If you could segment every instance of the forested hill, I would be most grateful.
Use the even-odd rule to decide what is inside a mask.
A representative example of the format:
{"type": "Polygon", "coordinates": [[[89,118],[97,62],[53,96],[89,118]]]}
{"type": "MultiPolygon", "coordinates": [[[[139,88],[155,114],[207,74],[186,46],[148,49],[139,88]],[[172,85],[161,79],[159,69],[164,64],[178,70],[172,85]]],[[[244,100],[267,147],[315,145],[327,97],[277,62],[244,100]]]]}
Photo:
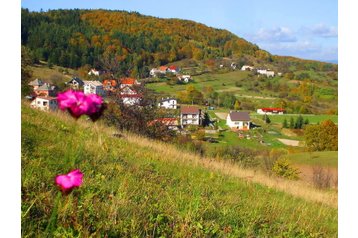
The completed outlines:
{"type": "Polygon", "coordinates": [[[99,68],[107,69],[117,74],[125,74],[129,72],[133,75],[145,75],[148,71],[150,66],[162,65],[184,59],[206,60],[224,57],[248,59],[255,59],[265,62],[282,62],[282,58],[274,56],[255,45],[225,30],[216,29],[192,21],[176,19],[164,19],[142,15],[136,12],[101,10],[51,10],[47,12],[31,12],[27,9],[22,9],[21,32],[22,44],[29,48],[36,59],[48,61],[49,63],[66,67],[77,68],[87,64],[99,68]]]}

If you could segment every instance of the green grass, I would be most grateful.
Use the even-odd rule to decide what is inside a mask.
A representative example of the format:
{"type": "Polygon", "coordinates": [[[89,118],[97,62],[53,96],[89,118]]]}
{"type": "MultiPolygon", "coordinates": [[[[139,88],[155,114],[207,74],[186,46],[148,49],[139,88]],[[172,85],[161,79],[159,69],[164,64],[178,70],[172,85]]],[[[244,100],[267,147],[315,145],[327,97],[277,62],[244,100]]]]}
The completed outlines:
{"type": "Polygon", "coordinates": [[[183,153],[171,147],[169,154],[164,156],[149,143],[145,147],[142,140],[132,141],[126,138],[115,138],[99,125],[86,122],[81,119],[77,121],[59,114],[51,114],[31,109],[27,105],[22,105],[21,198],[21,228],[23,237],[43,237],[54,207],[55,198],[58,191],[54,184],[54,176],[65,173],[77,167],[84,173],[84,182],[81,187],[73,191],[70,195],[61,197],[57,212],[54,217],[55,224],[50,230],[50,236],[59,237],[277,237],[337,237],[337,209],[323,204],[309,201],[254,183],[208,169],[187,160],[183,160],[183,153]]]}
{"type": "Polygon", "coordinates": [[[166,82],[152,83],[146,85],[147,88],[155,90],[156,92],[169,94],[172,95],[176,95],[176,93],[185,89],[187,85],[192,85],[200,91],[206,86],[211,86],[215,90],[219,92],[231,92],[238,95],[238,96],[242,95],[247,96],[262,96],[262,92],[258,93],[246,90],[242,87],[236,87],[235,83],[243,80],[247,77],[249,73],[244,71],[238,71],[240,70],[226,73],[215,73],[205,74],[196,76],[192,76],[194,81],[188,84],[184,85],[168,85],[166,82]]]}
{"type": "MultiPolygon", "coordinates": [[[[338,115],[320,115],[306,114],[302,114],[302,116],[304,119],[305,121],[306,117],[308,119],[310,124],[315,124],[329,119],[333,121],[334,123],[338,123],[338,115]]],[[[296,119],[299,115],[300,114],[284,114],[282,115],[268,115],[272,123],[282,124],[284,120],[285,118],[289,124],[290,121],[290,118],[293,117],[295,121],[296,119]]],[[[249,115],[253,118],[263,119],[261,118],[264,116],[256,113],[252,113],[249,115]]]]}
{"type": "Polygon", "coordinates": [[[321,152],[308,152],[293,154],[289,154],[288,157],[293,163],[303,165],[324,166],[337,168],[338,166],[338,152],[336,151],[325,151],[321,152]]]}

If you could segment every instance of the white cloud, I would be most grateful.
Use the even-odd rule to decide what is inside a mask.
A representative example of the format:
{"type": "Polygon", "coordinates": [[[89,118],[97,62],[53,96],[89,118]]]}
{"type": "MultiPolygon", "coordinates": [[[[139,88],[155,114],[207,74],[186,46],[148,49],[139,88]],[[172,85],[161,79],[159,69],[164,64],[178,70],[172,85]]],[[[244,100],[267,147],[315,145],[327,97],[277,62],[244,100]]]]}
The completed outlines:
{"type": "Polygon", "coordinates": [[[264,29],[262,28],[252,36],[250,37],[252,41],[257,42],[293,42],[297,41],[297,39],[292,30],[287,27],[275,27],[277,28],[269,29],[264,29]]]}
{"type": "Polygon", "coordinates": [[[337,37],[338,35],[338,31],[336,27],[332,26],[328,26],[324,24],[318,24],[313,26],[304,28],[304,30],[303,31],[314,36],[316,36],[326,38],[337,37]]]}
{"type": "Polygon", "coordinates": [[[306,40],[303,41],[277,43],[273,43],[259,44],[260,48],[262,48],[270,52],[270,53],[278,55],[293,56],[305,59],[311,59],[324,61],[331,60],[338,60],[338,47],[325,46],[306,40]]]}

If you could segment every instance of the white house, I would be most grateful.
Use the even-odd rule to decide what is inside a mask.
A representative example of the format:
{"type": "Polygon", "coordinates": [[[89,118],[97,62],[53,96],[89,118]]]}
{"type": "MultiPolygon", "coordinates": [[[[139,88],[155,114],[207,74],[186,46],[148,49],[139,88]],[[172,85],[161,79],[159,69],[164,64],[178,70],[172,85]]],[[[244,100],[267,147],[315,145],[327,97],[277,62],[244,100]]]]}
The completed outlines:
{"type": "Polygon", "coordinates": [[[230,112],[227,117],[226,124],[232,129],[245,130],[249,130],[250,128],[250,117],[248,112],[230,112]]]}
{"type": "Polygon", "coordinates": [[[177,100],[175,98],[171,98],[167,97],[168,98],[163,98],[159,101],[158,106],[159,107],[165,108],[168,109],[177,109],[177,100]]]}
{"type": "Polygon", "coordinates": [[[241,68],[241,71],[246,71],[247,70],[251,71],[255,68],[253,66],[245,65],[244,64],[241,68]]]}
{"type": "Polygon", "coordinates": [[[80,79],[77,77],[72,78],[70,81],[69,81],[65,83],[65,84],[69,86],[73,89],[78,89],[84,85],[84,82],[80,79]]]}
{"type": "Polygon", "coordinates": [[[92,68],[88,73],[88,75],[92,75],[99,76],[100,75],[100,71],[99,71],[94,68],[92,68]]]}
{"type": "Polygon", "coordinates": [[[258,69],[257,72],[258,74],[265,75],[268,77],[274,77],[275,74],[274,71],[269,70],[265,69],[258,69]]]}
{"type": "Polygon", "coordinates": [[[122,94],[118,97],[120,97],[123,103],[123,104],[133,106],[131,105],[136,105],[140,104],[140,102],[142,98],[143,97],[139,94],[122,94]]]}
{"type": "Polygon", "coordinates": [[[180,125],[183,127],[189,125],[200,125],[201,123],[201,111],[198,107],[194,106],[183,106],[182,108],[181,106],[180,119],[180,125]]]}
{"type": "Polygon", "coordinates": [[[230,66],[233,70],[235,70],[237,66],[235,62],[232,62],[230,66]]]}
{"type": "Polygon", "coordinates": [[[150,71],[150,76],[153,77],[157,77],[159,73],[160,75],[162,72],[156,68],[152,68],[150,71]]]}
{"type": "Polygon", "coordinates": [[[278,114],[282,115],[284,113],[284,109],[282,108],[259,108],[261,109],[257,109],[257,113],[260,114],[264,115],[265,114],[278,114]]]}
{"type": "Polygon", "coordinates": [[[84,93],[87,94],[96,94],[101,96],[105,95],[104,94],[103,84],[101,82],[97,81],[84,81],[84,93]]]}
{"type": "Polygon", "coordinates": [[[178,77],[177,77],[179,81],[186,83],[187,83],[191,80],[191,76],[189,75],[178,75],[178,77]]]}
{"type": "Polygon", "coordinates": [[[52,110],[53,111],[57,110],[58,109],[58,105],[57,98],[55,97],[49,97],[37,96],[31,103],[30,105],[31,107],[46,111],[52,110]]]}

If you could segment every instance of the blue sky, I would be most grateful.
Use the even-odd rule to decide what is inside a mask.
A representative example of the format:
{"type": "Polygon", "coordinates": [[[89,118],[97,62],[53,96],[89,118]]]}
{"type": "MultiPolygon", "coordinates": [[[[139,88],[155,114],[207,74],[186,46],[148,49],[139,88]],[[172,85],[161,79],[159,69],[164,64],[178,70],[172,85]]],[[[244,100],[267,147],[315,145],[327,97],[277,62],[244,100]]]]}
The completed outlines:
{"type": "Polygon", "coordinates": [[[177,18],[193,20],[210,26],[227,30],[254,43],[273,54],[294,56],[302,58],[326,61],[338,61],[338,0],[272,0],[268,1],[262,0],[253,0],[249,1],[235,0],[207,1],[197,0],[165,1],[161,0],[103,0],[99,1],[89,0],[65,0],[59,1],[37,0],[21,0],[21,6],[34,11],[53,9],[69,9],[73,8],[90,9],[110,9],[136,11],[142,14],[165,18],[177,18]]]}

